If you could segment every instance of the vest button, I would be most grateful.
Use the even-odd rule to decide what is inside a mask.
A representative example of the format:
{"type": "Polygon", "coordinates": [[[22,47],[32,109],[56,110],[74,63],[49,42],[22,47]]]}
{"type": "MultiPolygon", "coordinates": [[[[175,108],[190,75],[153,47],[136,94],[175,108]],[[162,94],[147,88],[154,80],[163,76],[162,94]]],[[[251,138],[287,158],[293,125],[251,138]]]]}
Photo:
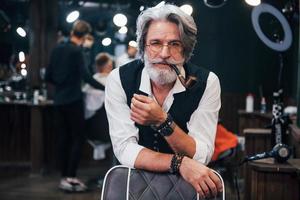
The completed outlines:
{"type": "Polygon", "coordinates": [[[160,150],[155,146],[154,145],[153,149],[158,152],[160,150]]]}
{"type": "Polygon", "coordinates": [[[155,132],[154,137],[158,137],[158,134],[156,133],[155,132]]]}

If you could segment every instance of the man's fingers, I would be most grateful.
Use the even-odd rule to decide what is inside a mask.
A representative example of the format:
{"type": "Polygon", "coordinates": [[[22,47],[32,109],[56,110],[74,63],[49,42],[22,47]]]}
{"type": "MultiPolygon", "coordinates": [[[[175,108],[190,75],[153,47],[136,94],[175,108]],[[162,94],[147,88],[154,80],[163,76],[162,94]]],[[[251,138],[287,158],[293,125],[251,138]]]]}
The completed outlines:
{"type": "Polygon", "coordinates": [[[212,180],[216,186],[216,187],[220,193],[221,191],[222,193],[223,187],[222,183],[221,181],[219,177],[218,178],[218,174],[217,176],[212,170],[209,175],[209,176],[212,180]]]}
{"type": "Polygon", "coordinates": [[[205,197],[205,195],[199,184],[195,182],[196,183],[192,184],[195,189],[199,195],[201,199],[204,199],[205,197]]]}
{"type": "Polygon", "coordinates": [[[205,197],[210,197],[210,190],[206,183],[204,182],[206,181],[201,181],[199,185],[200,185],[201,188],[204,193],[205,197]]]}
{"type": "Polygon", "coordinates": [[[154,100],[153,99],[144,95],[142,95],[134,94],[133,98],[135,98],[139,101],[140,101],[144,103],[150,103],[154,100]]]}
{"type": "Polygon", "coordinates": [[[131,111],[134,113],[136,113],[142,116],[146,116],[147,114],[147,112],[143,110],[136,107],[135,105],[131,104],[131,111]]]}
{"type": "Polygon", "coordinates": [[[214,197],[217,196],[218,192],[218,190],[216,185],[209,177],[206,181],[206,183],[209,188],[211,192],[211,193],[214,197]]]}
{"type": "Polygon", "coordinates": [[[135,106],[136,108],[140,109],[147,110],[149,106],[147,103],[144,103],[140,101],[134,97],[133,97],[131,101],[131,104],[135,106]]]}

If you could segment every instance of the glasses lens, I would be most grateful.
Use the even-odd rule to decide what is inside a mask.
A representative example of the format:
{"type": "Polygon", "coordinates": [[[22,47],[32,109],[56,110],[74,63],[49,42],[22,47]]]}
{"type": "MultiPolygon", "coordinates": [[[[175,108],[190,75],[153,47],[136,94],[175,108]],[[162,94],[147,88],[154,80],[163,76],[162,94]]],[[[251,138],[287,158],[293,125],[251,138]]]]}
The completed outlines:
{"type": "Polygon", "coordinates": [[[151,43],[150,45],[150,49],[155,52],[160,52],[162,48],[162,44],[158,43],[151,43]]]}
{"type": "Polygon", "coordinates": [[[170,42],[168,45],[170,52],[173,54],[181,53],[182,49],[182,46],[180,42],[176,41],[174,42],[170,42]]]}
{"type": "Polygon", "coordinates": [[[152,51],[157,53],[161,51],[163,47],[163,46],[167,46],[167,47],[169,50],[171,54],[176,54],[181,53],[183,48],[182,49],[182,44],[180,42],[176,41],[172,42],[170,42],[166,45],[160,44],[162,43],[155,42],[151,43],[148,45],[147,45],[150,49],[152,51]]]}

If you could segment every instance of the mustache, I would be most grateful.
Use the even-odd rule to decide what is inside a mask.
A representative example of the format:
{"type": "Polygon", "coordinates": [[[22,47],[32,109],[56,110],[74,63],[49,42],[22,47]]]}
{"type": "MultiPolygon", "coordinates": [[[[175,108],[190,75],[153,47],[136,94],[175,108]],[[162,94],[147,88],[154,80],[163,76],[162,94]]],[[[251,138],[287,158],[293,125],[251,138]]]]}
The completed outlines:
{"type": "Polygon", "coordinates": [[[180,62],[176,62],[171,60],[155,59],[149,59],[149,62],[152,64],[158,64],[173,65],[177,65],[182,64],[180,62]]]}

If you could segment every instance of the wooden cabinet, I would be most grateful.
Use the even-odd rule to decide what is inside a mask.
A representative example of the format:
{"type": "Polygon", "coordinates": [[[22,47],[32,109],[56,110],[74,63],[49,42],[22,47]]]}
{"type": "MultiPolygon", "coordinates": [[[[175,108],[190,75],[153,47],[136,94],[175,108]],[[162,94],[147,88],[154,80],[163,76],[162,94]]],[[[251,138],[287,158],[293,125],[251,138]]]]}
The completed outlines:
{"type": "Polygon", "coordinates": [[[54,160],[55,147],[54,144],[56,143],[55,138],[53,107],[51,102],[42,104],[34,105],[30,102],[23,102],[19,103],[11,102],[1,102],[0,105],[0,169],[3,167],[24,167],[29,168],[30,166],[33,172],[40,172],[45,166],[50,164],[53,166],[55,165],[54,160]]]}
{"type": "Polygon", "coordinates": [[[250,162],[248,164],[250,183],[247,187],[250,191],[245,194],[246,200],[298,200],[300,197],[300,191],[299,189],[300,185],[299,170],[295,164],[299,166],[300,164],[300,159],[291,159],[287,164],[282,164],[274,163],[274,158],[269,158],[261,160],[250,162]]]}
{"type": "Polygon", "coordinates": [[[243,133],[244,129],[251,128],[265,128],[270,125],[271,125],[271,121],[272,117],[271,113],[261,113],[257,111],[253,112],[250,113],[243,110],[239,110],[238,113],[239,117],[238,119],[239,133],[237,134],[242,135],[243,135],[243,133]]]}

